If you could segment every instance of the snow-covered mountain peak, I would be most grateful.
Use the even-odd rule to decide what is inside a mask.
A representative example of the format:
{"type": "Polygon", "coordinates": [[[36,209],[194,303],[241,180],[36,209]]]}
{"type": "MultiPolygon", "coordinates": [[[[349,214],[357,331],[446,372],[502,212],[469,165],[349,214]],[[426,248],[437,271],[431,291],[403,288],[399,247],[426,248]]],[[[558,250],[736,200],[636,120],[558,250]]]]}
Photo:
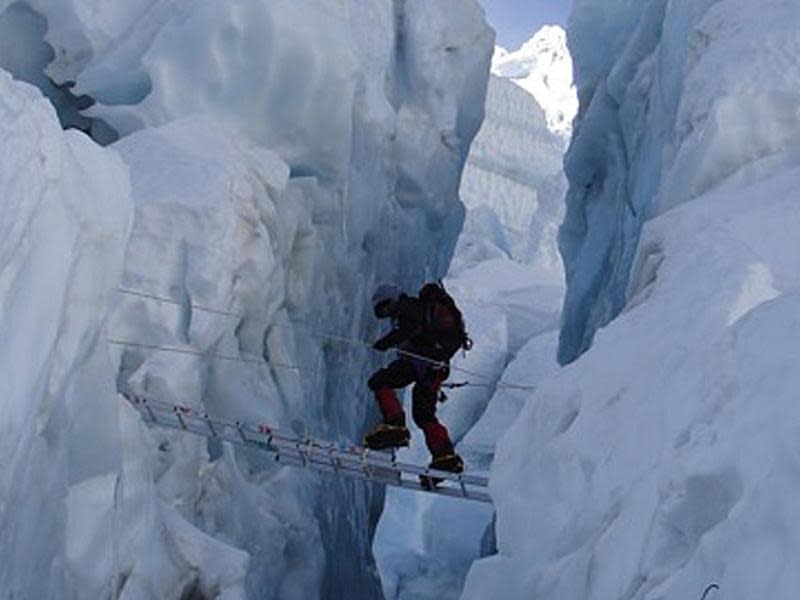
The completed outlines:
{"type": "MultiPolygon", "coordinates": [[[[565,30],[561,27],[556,25],[546,25],[539,30],[516,51],[511,52],[500,46],[496,47],[496,52],[493,62],[493,67],[497,69],[509,67],[513,70],[516,66],[521,69],[520,73],[524,76],[535,70],[540,62],[553,64],[568,61],[571,68],[571,61],[567,47],[565,30]]],[[[509,72],[508,76],[520,76],[509,72]]]]}
{"type": "Polygon", "coordinates": [[[534,96],[546,113],[548,126],[552,131],[564,137],[570,137],[572,128],[572,121],[577,112],[578,102],[573,81],[573,68],[571,56],[567,46],[566,31],[556,24],[543,27],[516,51],[510,51],[497,45],[492,63],[492,73],[512,80],[534,96]]]}

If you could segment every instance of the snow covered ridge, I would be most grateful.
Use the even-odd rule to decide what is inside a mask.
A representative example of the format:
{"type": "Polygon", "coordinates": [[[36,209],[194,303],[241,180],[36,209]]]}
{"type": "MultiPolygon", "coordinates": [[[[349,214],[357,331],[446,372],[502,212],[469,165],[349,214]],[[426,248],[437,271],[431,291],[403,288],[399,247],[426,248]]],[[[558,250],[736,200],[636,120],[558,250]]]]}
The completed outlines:
{"type": "Polygon", "coordinates": [[[566,32],[559,26],[544,26],[532,38],[516,51],[510,52],[504,48],[496,46],[492,62],[492,72],[498,76],[510,79],[534,96],[547,115],[547,123],[550,130],[566,139],[571,136],[573,120],[578,110],[578,103],[573,82],[573,68],[572,59],[567,44],[566,32]]]}
{"type": "MultiPolygon", "coordinates": [[[[376,281],[392,280],[409,289],[446,271],[464,216],[457,189],[470,143],[481,123],[493,40],[478,3],[463,0],[353,1],[236,0],[220,3],[151,2],[99,3],[89,0],[59,3],[30,0],[14,11],[9,43],[40,48],[42,31],[53,52],[46,73],[57,83],[75,82],[72,93],[95,101],[81,116],[101,119],[123,137],[104,151],[77,134],[61,134],[50,111],[45,147],[64,137],[89,155],[86,163],[64,170],[90,188],[67,189],[71,195],[89,195],[86,232],[107,241],[91,250],[55,239],[36,256],[58,251],[62,274],[89,277],[69,263],[86,253],[92,280],[85,308],[46,309],[52,334],[83,323],[82,332],[52,364],[74,398],[76,448],[41,425],[72,409],[72,396],[55,390],[41,409],[36,404],[47,380],[2,378],[24,419],[11,422],[30,445],[46,445],[32,462],[0,463],[3,569],[14,569],[14,578],[0,577],[0,592],[47,598],[75,597],[166,598],[192,594],[229,599],[248,597],[301,598],[379,595],[379,583],[371,562],[370,540],[382,498],[380,489],[290,472],[246,453],[145,429],[113,392],[117,384],[229,418],[261,421],[326,438],[357,441],[378,415],[363,381],[378,362],[365,348],[322,341],[319,332],[369,340],[377,333],[366,304],[376,281]],[[180,306],[113,292],[119,285],[177,301],[180,306]],[[52,507],[52,520],[34,521],[34,499],[52,507]],[[38,558],[46,561],[53,580],[33,581],[38,558]],[[113,175],[120,180],[98,191],[90,185],[113,175]],[[6,538],[7,523],[20,524],[20,533],[6,538]],[[7,490],[24,492],[30,510],[14,496],[7,490]],[[62,468],[40,468],[47,456],[62,468]],[[101,341],[108,336],[122,343],[109,348],[101,341]],[[198,304],[228,313],[203,312],[198,304]]],[[[37,113],[7,142],[12,150],[36,143],[45,115],[37,113]]],[[[33,75],[49,54],[3,56],[14,76],[33,75]]],[[[54,262],[43,259],[23,264],[31,278],[43,282],[54,262]]],[[[18,179],[6,172],[3,202],[16,202],[18,179]]],[[[11,265],[24,263],[27,246],[4,246],[11,265]]],[[[4,308],[0,327],[21,327],[28,322],[4,308]]],[[[14,90],[4,85],[0,102],[19,103],[14,90]]],[[[58,229],[63,210],[39,217],[58,229]]],[[[11,288],[0,288],[2,302],[21,301],[11,288]]],[[[26,219],[8,211],[12,230],[26,219]]],[[[73,180],[51,181],[58,193],[73,180]]]]}
{"type": "Polygon", "coordinates": [[[795,25],[800,21],[800,6],[775,0],[757,5],[741,0],[679,4],[658,0],[642,2],[579,0],[571,19],[569,35],[582,110],[565,167],[570,182],[565,223],[561,229],[560,244],[569,280],[559,357],[563,363],[574,359],[590,345],[595,331],[619,313],[626,301],[626,293],[643,223],[663,211],[695,198],[727,181],[729,185],[761,178],[795,162],[800,138],[798,36],[795,25]]]}

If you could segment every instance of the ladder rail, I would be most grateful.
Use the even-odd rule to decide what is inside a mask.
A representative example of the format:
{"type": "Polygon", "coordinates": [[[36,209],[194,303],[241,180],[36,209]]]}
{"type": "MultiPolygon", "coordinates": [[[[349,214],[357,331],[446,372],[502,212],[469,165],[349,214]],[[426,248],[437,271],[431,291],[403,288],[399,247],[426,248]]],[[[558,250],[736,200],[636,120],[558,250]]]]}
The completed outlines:
{"type": "MultiPolygon", "coordinates": [[[[239,422],[207,418],[183,406],[177,413],[172,405],[136,397],[138,401],[147,408],[149,413],[161,415],[168,423],[155,422],[160,425],[166,425],[174,429],[191,430],[199,435],[204,435],[209,421],[217,431],[217,438],[234,443],[246,443],[265,436],[264,432],[268,431],[274,444],[284,451],[293,446],[307,446],[308,442],[301,439],[265,426],[255,427],[239,422]],[[179,418],[180,427],[173,427],[169,420],[177,414],[179,418]]],[[[488,478],[467,473],[460,474],[432,469],[397,460],[388,452],[369,451],[367,462],[370,466],[381,466],[392,467],[409,474],[431,476],[458,483],[483,487],[488,486],[488,478]]],[[[363,463],[363,448],[353,446],[337,449],[341,460],[363,463]]],[[[329,449],[332,444],[312,443],[315,452],[321,452],[329,449]]]]}
{"type": "Polygon", "coordinates": [[[288,466],[305,468],[370,482],[439,495],[488,503],[493,502],[487,491],[488,479],[478,475],[440,471],[397,460],[396,453],[367,451],[356,446],[338,447],[334,444],[294,436],[263,425],[256,427],[237,421],[214,418],[188,407],[175,405],[126,393],[122,394],[148,423],[156,426],[232,443],[236,445],[275,454],[276,462],[288,466]],[[430,488],[420,483],[418,476],[437,477],[449,483],[430,488]]]}

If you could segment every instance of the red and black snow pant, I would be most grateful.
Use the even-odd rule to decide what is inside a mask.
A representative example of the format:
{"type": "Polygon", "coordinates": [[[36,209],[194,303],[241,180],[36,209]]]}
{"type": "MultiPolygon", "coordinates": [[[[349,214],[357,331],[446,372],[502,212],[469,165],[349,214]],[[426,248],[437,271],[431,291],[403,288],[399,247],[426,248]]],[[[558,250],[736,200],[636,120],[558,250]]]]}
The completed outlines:
{"type": "Polygon", "coordinates": [[[455,452],[447,430],[436,418],[436,407],[442,383],[449,377],[449,368],[435,366],[419,360],[400,358],[374,373],[368,382],[369,388],[374,392],[385,422],[394,425],[405,425],[405,415],[401,404],[394,390],[415,383],[412,392],[412,416],[415,423],[423,430],[428,449],[435,458],[455,452]]]}

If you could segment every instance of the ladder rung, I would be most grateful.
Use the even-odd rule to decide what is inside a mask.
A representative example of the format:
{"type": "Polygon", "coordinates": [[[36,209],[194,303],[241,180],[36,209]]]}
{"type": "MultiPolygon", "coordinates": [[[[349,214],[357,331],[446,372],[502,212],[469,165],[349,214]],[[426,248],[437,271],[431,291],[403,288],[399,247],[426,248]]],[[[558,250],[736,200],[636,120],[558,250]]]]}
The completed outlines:
{"type": "Polygon", "coordinates": [[[399,461],[394,452],[370,451],[352,446],[343,448],[331,443],[302,438],[278,431],[264,425],[254,427],[241,422],[210,418],[207,414],[195,411],[188,407],[176,406],[126,393],[122,394],[149,424],[159,427],[188,432],[203,437],[216,439],[274,454],[279,464],[305,468],[385,485],[390,485],[406,489],[487,503],[492,503],[487,491],[488,479],[484,476],[435,470],[399,461]],[[431,489],[422,485],[419,479],[420,475],[442,479],[443,483],[431,489]]]}

